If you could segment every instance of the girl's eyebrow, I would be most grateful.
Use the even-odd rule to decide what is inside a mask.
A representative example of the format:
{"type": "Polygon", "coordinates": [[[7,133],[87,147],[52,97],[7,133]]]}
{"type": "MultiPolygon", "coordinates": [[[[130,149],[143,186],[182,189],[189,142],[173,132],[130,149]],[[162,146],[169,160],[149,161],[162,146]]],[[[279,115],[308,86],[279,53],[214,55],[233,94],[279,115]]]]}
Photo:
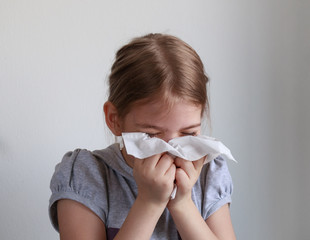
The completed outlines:
{"type": "MultiPolygon", "coordinates": [[[[136,123],[137,126],[143,128],[149,129],[153,129],[160,130],[160,131],[165,130],[165,129],[158,126],[148,124],[140,123],[136,123]]],[[[201,125],[201,123],[196,123],[198,124],[194,124],[181,129],[182,130],[186,130],[191,129],[196,127],[200,127],[201,125]]]]}
{"type": "Polygon", "coordinates": [[[181,129],[183,130],[192,129],[193,128],[202,126],[201,125],[201,123],[196,123],[198,124],[194,124],[184,128],[181,129]]]}
{"type": "Polygon", "coordinates": [[[139,127],[149,129],[164,130],[164,129],[158,126],[148,124],[140,123],[136,123],[136,126],[139,127]]]}

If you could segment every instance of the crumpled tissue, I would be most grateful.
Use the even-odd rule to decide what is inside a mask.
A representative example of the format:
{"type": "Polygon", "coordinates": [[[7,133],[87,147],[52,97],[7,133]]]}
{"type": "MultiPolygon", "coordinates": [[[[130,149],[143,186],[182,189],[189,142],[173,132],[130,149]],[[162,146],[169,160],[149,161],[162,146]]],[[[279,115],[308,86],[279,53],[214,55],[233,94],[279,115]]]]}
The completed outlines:
{"type": "Polygon", "coordinates": [[[230,151],[224,144],[214,138],[206,136],[201,135],[195,136],[186,136],[175,138],[167,142],[159,138],[153,137],[149,137],[149,135],[145,133],[135,132],[131,132],[129,133],[122,133],[122,136],[127,153],[128,154],[140,159],[143,159],[160,153],[169,152],[171,155],[179,157],[186,160],[193,161],[200,159],[205,156],[208,156],[205,163],[211,161],[220,155],[228,159],[235,161],[235,160],[230,151]]]}
{"type": "MultiPolygon", "coordinates": [[[[188,136],[178,137],[166,142],[160,138],[152,137],[145,133],[137,132],[123,132],[122,135],[123,142],[126,148],[126,153],[133,156],[136,158],[142,159],[158,154],[162,153],[167,152],[173,156],[179,157],[186,160],[193,161],[201,159],[203,157],[207,156],[205,159],[205,164],[213,160],[217,157],[221,155],[223,158],[231,160],[236,161],[232,155],[230,150],[222,143],[214,138],[207,136],[200,135],[196,136],[188,136]]],[[[176,192],[176,186],[172,193],[171,198],[174,199],[176,192]]]]}

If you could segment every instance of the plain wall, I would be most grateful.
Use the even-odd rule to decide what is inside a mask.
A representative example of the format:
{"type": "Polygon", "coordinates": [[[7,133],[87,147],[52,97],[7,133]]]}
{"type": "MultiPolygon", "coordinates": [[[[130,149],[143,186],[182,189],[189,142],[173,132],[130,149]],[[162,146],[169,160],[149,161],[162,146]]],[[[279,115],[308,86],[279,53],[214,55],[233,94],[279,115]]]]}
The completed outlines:
{"type": "Polygon", "coordinates": [[[49,182],[55,167],[65,152],[77,148],[102,149],[114,140],[104,125],[102,110],[107,90],[106,80],[117,49],[132,38],[151,32],[161,32],[176,35],[192,45],[201,56],[210,79],[210,96],[213,136],[221,140],[230,148],[239,164],[229,163],[234,183],[233,202],[231,206],[232,219],[237,236],[240,240],[310,239],[309,226],[310,179],[309,175],[310,133],[309,126],[310,54],[309,1],[290,0],[252,1],[184,1],[84,1],[0,0],[0,239],[57,239],[58,235],[51,226],[48,215],[49,182]]]}

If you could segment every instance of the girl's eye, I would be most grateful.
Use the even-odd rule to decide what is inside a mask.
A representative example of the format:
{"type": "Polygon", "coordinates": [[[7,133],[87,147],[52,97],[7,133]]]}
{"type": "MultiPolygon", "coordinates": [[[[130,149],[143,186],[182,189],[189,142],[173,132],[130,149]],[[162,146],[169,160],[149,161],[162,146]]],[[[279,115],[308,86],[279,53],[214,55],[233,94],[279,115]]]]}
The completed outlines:
{"type": "Polygon", "coordinates": [[[188,133],[186,132],[181,133],[186,136],[197,136],[197,132],[190,132],[188,133]]]}
{"type": "Polygon", "coordinates": [[[148,136],[152,138],[157,136],[159,134],[157,133],[146,133],[148,136]]]}

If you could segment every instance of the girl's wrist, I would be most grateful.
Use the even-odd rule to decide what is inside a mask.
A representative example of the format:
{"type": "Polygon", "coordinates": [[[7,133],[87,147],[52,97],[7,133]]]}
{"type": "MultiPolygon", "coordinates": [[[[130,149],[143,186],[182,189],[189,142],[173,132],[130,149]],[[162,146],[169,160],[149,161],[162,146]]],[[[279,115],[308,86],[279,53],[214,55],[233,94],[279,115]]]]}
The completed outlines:
{"type": "Polygon", "coordinates": [[[167,206],[171,214],[174,212],[182,212],[193,204],[194,204],[191,198],[191,196],[186,196],[181,199],[175,198],[177,199],[170,200],[167,206]]]}
{"type": "Polygon", "coordinates": [[[144,198],[140,196],[139,197],[139,193],[138,195],[135,202],[141,209],[145,209],[144,210],[153,214],[156,214],[157,212],[161,214],[163,212],[167,205],[167,202],[156,202],[149,199],[144,198]]]}

